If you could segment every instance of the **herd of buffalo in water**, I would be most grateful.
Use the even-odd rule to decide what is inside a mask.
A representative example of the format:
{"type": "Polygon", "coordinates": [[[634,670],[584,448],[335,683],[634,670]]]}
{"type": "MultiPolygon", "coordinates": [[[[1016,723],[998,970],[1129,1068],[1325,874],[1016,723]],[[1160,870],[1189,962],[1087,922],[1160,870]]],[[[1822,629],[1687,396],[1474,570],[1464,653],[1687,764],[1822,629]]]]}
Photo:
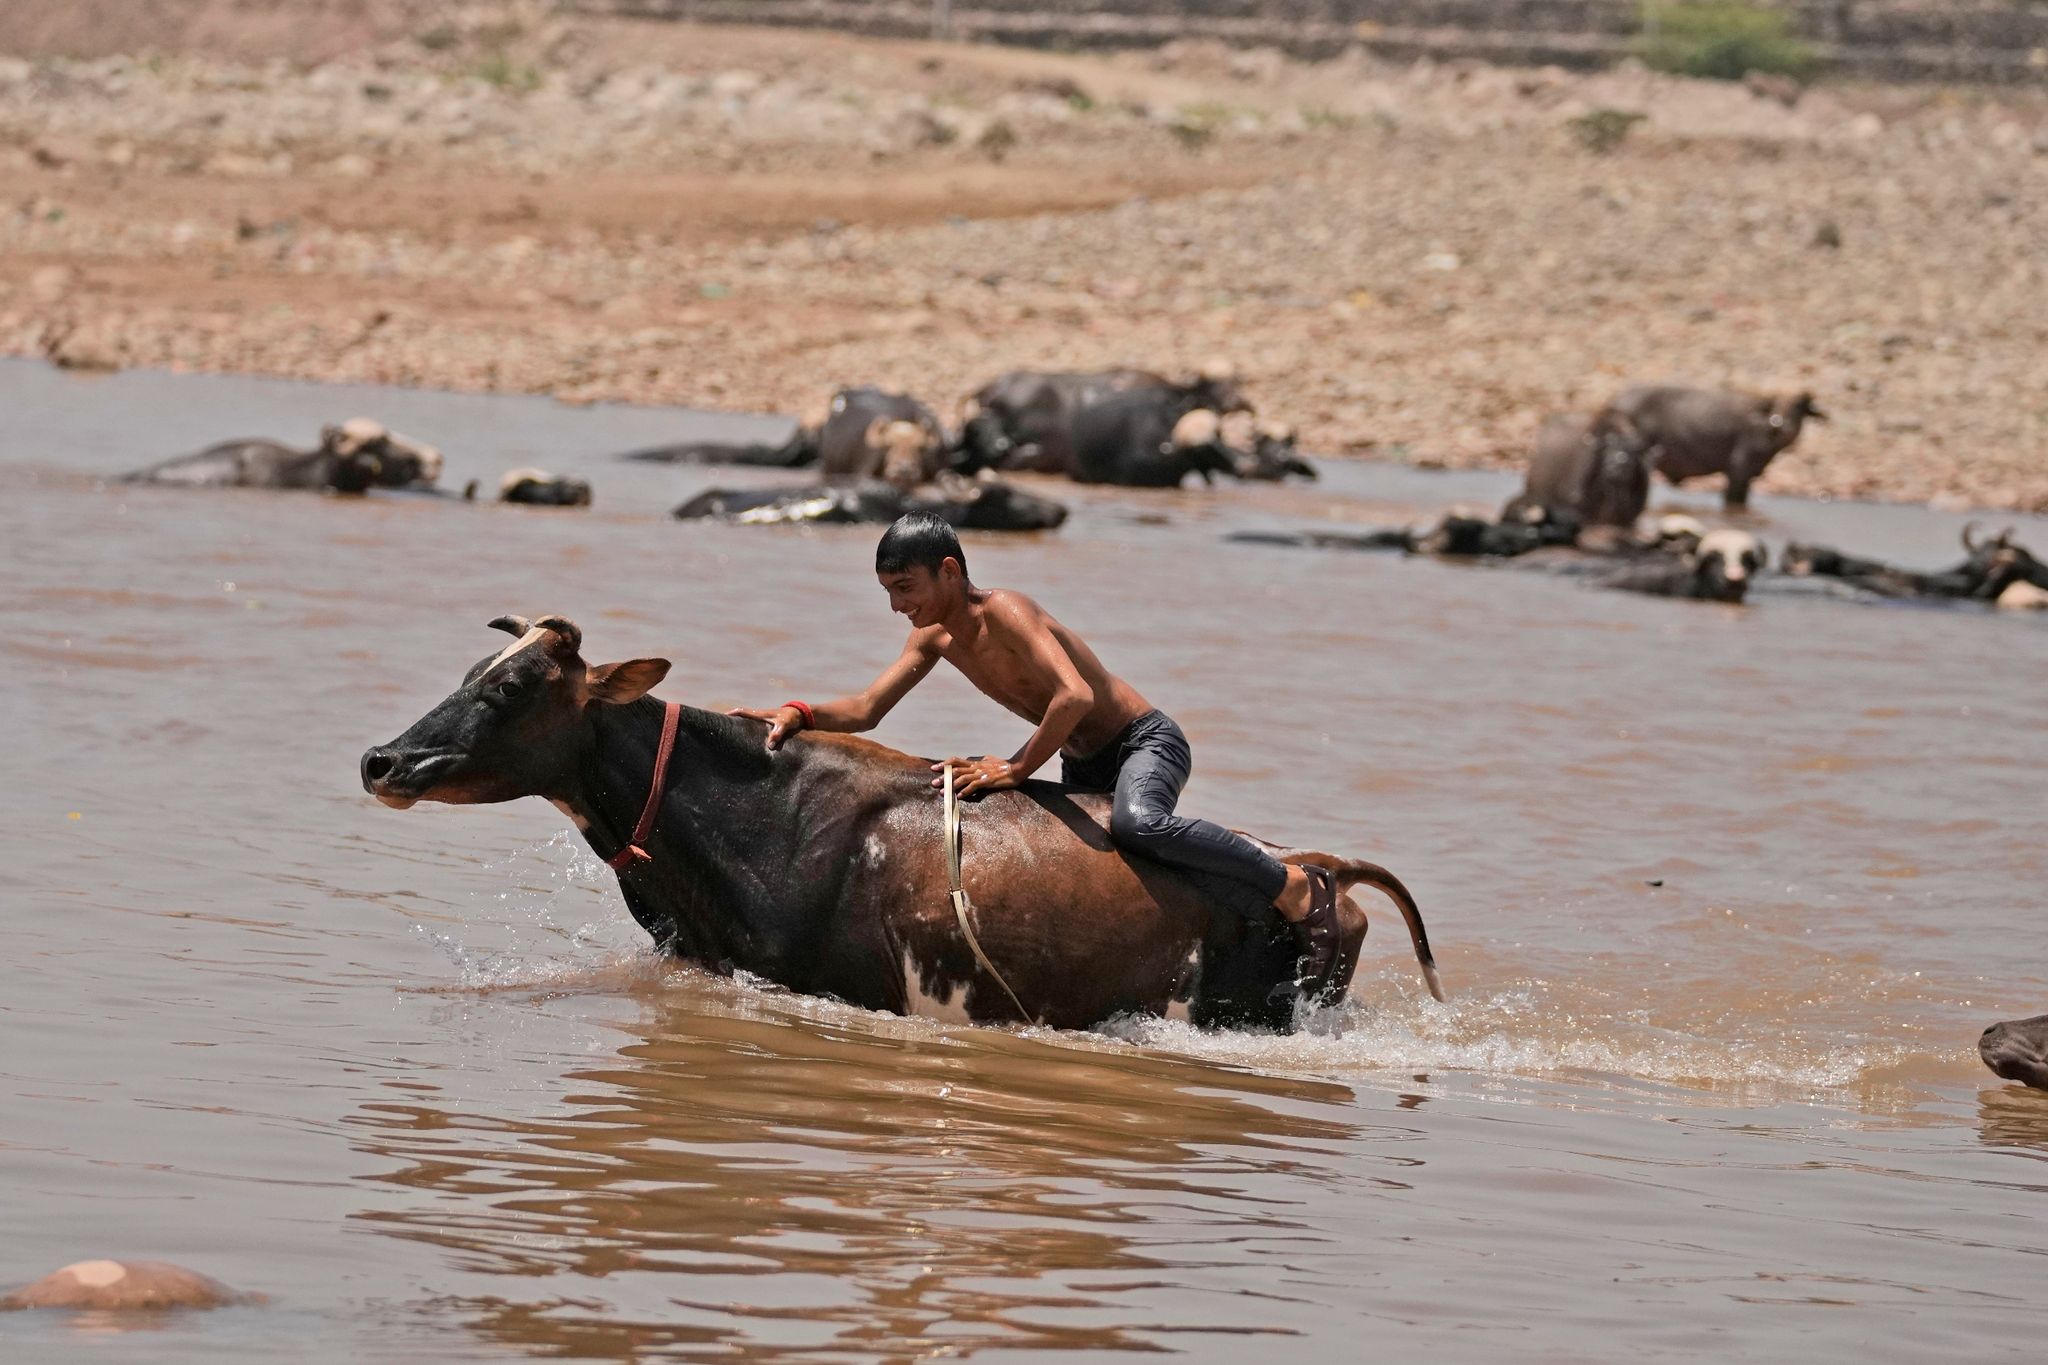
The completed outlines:
{"type": "MultiPolygon", "coordinates": [[[[1228,368],[1218,366],[1178,379],[1143,370],[1006,373],[971,395],[954,425],[914,397],[869,386],[840,389],[823,416],[779,444],[694,442],[630,451],[622,459],[816,471],[809,485],[706,489],[673,510],[678,519],[754,524],[891,522],[908,511],[932,511],[964,531],[1055,530],[1068,516],[1064,504],[1004,476],[1054,476],[1088,484],[1170,489],[1187,481],[1315,479],[1290,427],[1255,420],[1253,406],[1228,368]]],[[[1235,533],[1230,540],[1324,550],[1363,550],[1502,562],[1585,578],[1598,586],[1671,597],[1741,603],[1771,562],[1759,538],[1738,527],[1709,528],[1690,516],[1665,516],[1644,525],[1653,474],[1675,484],[1722,476],[1726,508],[1741,513],[1754,480],[1823,413],[1809,393],[1762,395],[1667,386],[1627,388],[1595,413],[1552,415],[1540,427],[1521,490],[1494,516],[1456,509],[1431,526],[1235,533]]],[[[320,490],[347,495],[387,489],[475,499],[477,482],[452,495],[439,488],[440,453],[366,418],[329,425],[311,451],[262,440],[234,440],[126,475],[127,482],[320,490]]],[[[1965,530],[1962,560],[1944,571],[1918,572],[1819,545],[1787,543],[1775,564],[1779,578],[1817,581],[1850,596],[2048,608],[2048,567],[2008,533],[1984,538],[1965,530]]],[[[583,480],[523,468],[503,476],[499,501],[568,507],[590,505],[592,488],[583,480]]]]}

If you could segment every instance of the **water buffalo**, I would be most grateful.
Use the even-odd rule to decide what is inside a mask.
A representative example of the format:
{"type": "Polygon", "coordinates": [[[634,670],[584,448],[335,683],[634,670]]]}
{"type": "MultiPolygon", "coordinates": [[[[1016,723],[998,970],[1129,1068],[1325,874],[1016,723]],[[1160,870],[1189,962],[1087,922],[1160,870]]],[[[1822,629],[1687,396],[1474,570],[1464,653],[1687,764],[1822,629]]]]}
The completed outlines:
{"type": "Polygon", "coordinates": [[[550,506],[589,506],[593,498],[589,482],[579,479],[553,475],[537,469],[514,469],[501,477],[499,500],[508,503],[550,506]]]}
{"type": "Polygon", "coordinates": [[[1746,507],[1750,486],[1774,457],[1796,441],[1806,420],[1827,420],[1810,393],[1759,395],[1678,387],[1638,387],[1624,391],[1602,413],[1626,419],[1650,446],[1657,470],[1674,484],[1714,474],[1726,475],[1724,502],[1730,508],[1746,507]]]}
{"type": "MultiPolygon", "coordinates": [[[[718,972],[745,970],[799,992],[831,996],[863,1008],[973,1022],[1021,1022],[1011,992],[1031,1022],[1080,1029],[1131,1013],[1186,1017],[1201,1025],[1291,1027],[1299,946],[1279,920],[1257,925],[1216,904],[1198,877],[1117,852],[1107,840],[1107,801],[1036,780],[964,805],[965,881],[980,947],[1002,980],[980,965],[950,906],[940,804],[927,762],[850,735],[805,732],[770,752],[758,722],[657,701],[647,694],[670,669],[662,658],[586,666],[578,627],[561,617],[493,621],[517,640],[471,667],[460,687],[393,741],[362,754],[359,776],[368,793],[401,810],[421,800],[474,805],[540,795],[558,806],[616,871],[629,911],[661,948],[718,972]]],[[[1433,992],[1439,991],[1421,915],[1401,882],[1379,866],[1313,852],[1275,850],[1285,860],[1331,868],[1343,888],[1370,885],[1396,902],[1433,992]]],[[[1348,894],[1339,900],[1343,942],[1330,990],[1347,990],[1367,925],[1348,894]]]]}
{"type": "Polygon", "coordinates": [[[1981,1059],[1992,1072],[2006,1079],[2019,1081],[2034,1088],[2048,1090],[2048,1013],[2027,1019],[1994,1023],[1981,1034],[1978,1048],[1981,1059]]]}
{"type": "Polygon", "coordinates": [[[1069,473],[1076,482],[1141,487],[1178,487],[1191,472],[1211,484],[1216,473],[1236,474],[1234,455],[1222,440],[1220,417],[1206,408],[1180,412],[1174,403],[1146,390],[1130,390],[1109,396],[1077,412],[1072,423],[1073,461],[1069,473]]]}
{"type": "Polygon", "coordinates": [[[1751,533],[1724,528],[1705,533],[1692,547],[1657,553],[1599,580],[1599,586],[1638,593],[1740,604],[1766,561],[1765,549],[1751,533]]]}
{"type": "Polygon", "coordinates": [[[817,438],[819,471],[828,479],[879,478],[907,490],[936,476],[952,463],[946,436],[933,410],[907,395],[865,386],[835,392],[817,438]]]}
{"type": "Polygon", "coordinates": [[[875,479],[846,484],[813,485],[794,489],[736,490],[713,489],[698,494],[674,509],[673,516],[683,520],[719,519],[748,524],[812,523],[888,524],[909,511],[931,511],[959,529],[1002,531],[1054,530],[1064,522],[1068,510],[1062,505],[992,478],[969,479],[947,472],[931,485],[911,490],[875,479]]]}
{"type": "Polygon", "coordinates": [[[319,446],[307,452],[262,439],[229,441],[121,476],[121,482],[201,487],[250,487],[298,490],[326,490],[357,495],[372,487],[401,488],[432,485],[440,476],[443,460],[435,448],[402,436],[367,418],[355,418],[322,428],[319,446]]]}
{"type": "Polygon", "coordinates": [[[1527,509],[1517,518],[1494,519],[1455,509],[1427,528],[1383,528],[1361,531],[1313,530],[1294,532],[1232,532],[1225,540],[1312,548],[1400,552],[1449,558],[1514,558],[1545,548],[1575,546],[1581,529],[1573,518],[1547,516],[1539,509],[1527,509]]]}
{"type": "Polygon", "coordinates": [[[1628,418],[1609,410],[1595,415],[1557,414],[1544,419],[1523,488],[1503,509],[1502,520],[1509,523],[1535,512],[1554,518],[1571,518],[1583,525],[1633,526],[1647,506],[1652,458],[1649,444],[1628,418]]]}
{"type": "Polygon", "coordinates": [[[1175,381],[1148,371],[1124,368],[1095,372],[1010,372],[996,378],[972,396],[961,440],[966,459],[998,469],[1063,474],[1079,477],[1076,420],[1080,414],[1108,400],[1133,393],[1150,394],[1169,430],[1184,414],[1201,408],[1221,415],[1252,410],[1228,365],[1212,365],[1187,380],[1175,381]]]}
{"type": "Polygon", "coordinates": [[[1796,576],[1836,578],[1862,591],[1891,598],[1963,599],[2010,605],[2032,605],[2035,591],[2048,591],[2048,568],[2025,547],[2014,542],[2011,529],[1986,541],[1976,538],[1974,525],[1963,528],[1962,541],[1967,559],[1950,569],[1931,573],[1906,570],[1874,560],[1847,555],[1829,547],[1799,543],[1787,545],[1783,559],[1783,570],[1796,576]]]}
{"type": "Polygon", "coordinates": [[[778,443],[687,442],[632,450],[618,457],[627,461],[682,464],[716,464],[778,468],[803,468],[814,464],[818,461],[817,432],[815,428],[800,425],[786,441],[778,443]]]}

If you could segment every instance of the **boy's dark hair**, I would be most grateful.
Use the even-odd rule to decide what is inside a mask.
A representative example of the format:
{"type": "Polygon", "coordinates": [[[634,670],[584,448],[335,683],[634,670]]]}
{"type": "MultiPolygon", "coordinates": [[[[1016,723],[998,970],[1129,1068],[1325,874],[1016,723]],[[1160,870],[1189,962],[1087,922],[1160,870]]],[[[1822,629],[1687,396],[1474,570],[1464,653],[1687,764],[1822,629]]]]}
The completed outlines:
{"type": "Polygon", "coordinates": [[[883,535],[876,551],[876,573],[893,574],[920,565],[936,575],[943,560],[952,557],[960,566],[963,579],[968,575],[964,554],[954,528],[937,514],[922,511],[908,513],[898,518],[883,535]]]}

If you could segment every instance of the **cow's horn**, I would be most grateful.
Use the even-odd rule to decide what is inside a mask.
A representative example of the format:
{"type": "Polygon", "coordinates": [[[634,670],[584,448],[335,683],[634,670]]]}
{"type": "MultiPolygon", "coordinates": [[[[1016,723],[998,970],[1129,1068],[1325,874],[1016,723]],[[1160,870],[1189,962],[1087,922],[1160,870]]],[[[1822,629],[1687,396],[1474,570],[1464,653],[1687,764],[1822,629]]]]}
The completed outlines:
{"type": "Polygon", "coordinates": [[[550,615],[535,619],[533,624],[536,628],[550,630],[557,634],[571,651],[578,651],[582,642],[580,628],[572,621],[564,617],[550,615]]]}
{"type": "Polygon", "coordinates": [[[1978,551],[1979,547],[1974,535],[1978,523],[1972,520],[1963,527],[1961,535],[1961,542],[1967,553],[1975,555],[1978,551]]]}
{"type": "Polygon", "coordinates": [[[520,616],[507,614],[494,619],[488,623],[489,628],[500,630],[523,638],[533,627],[527,619],[520,616]]]}

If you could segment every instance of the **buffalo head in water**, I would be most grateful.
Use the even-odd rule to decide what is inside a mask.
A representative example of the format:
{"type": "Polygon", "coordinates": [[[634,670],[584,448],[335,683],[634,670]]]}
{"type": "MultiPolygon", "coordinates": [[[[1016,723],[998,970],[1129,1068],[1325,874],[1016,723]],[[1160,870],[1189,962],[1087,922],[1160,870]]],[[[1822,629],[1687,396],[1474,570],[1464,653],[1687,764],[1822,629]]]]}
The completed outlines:
{"type": "Polygon", "coordinates": [[[443,456],[434,447],[401,435],[369,418],[354,418],[322,428],[321,448],[346,461],[368,460],[374,467],[373,483],[378,487],[399,488],[436,483],[443,469],[443,456]]]}
{"type": "Polygon", "coordinates": [[[2048,1014],[2026,1019],[1995,1023],[1983,1032],[1978,1046],[1981,1059],[1992,1072],[2006,1079],[2019,1081],[2032,1087],[2048,1090],[2048,1014]]]}

